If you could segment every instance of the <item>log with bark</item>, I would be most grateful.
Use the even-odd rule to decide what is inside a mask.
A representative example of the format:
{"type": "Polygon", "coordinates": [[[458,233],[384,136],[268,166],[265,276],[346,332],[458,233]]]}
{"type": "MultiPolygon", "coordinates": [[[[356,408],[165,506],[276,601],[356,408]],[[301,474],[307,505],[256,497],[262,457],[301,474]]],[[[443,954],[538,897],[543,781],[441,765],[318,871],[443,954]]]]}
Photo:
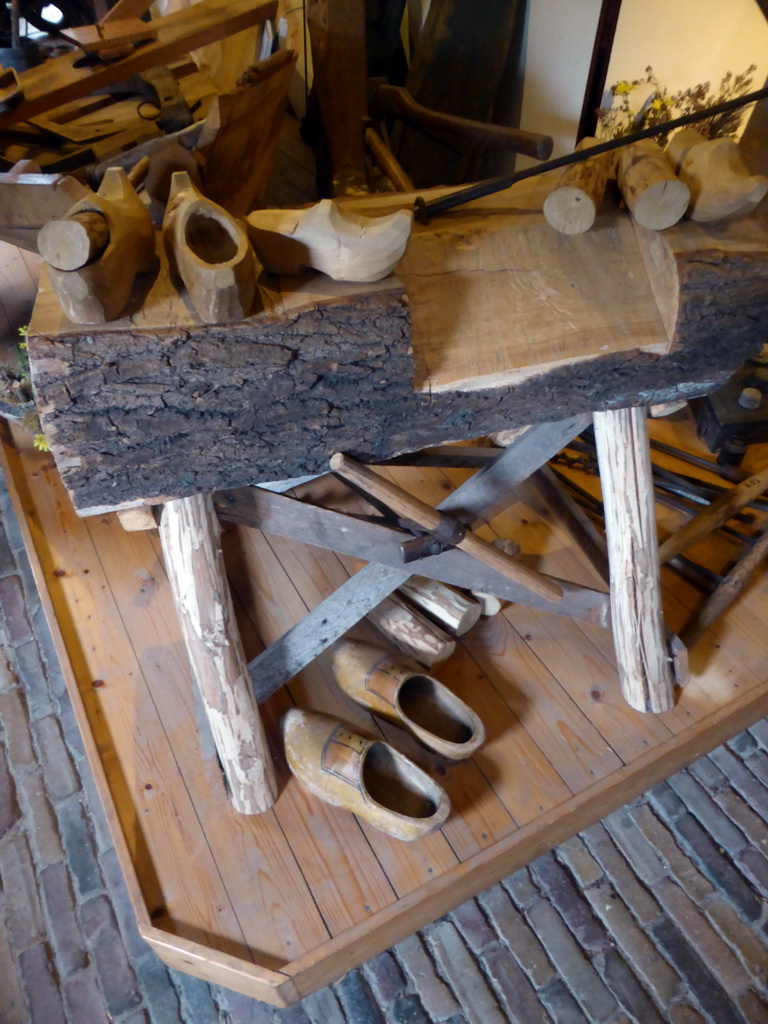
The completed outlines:
{"type": "MultiPolygon", "coordinates": [[[[708,392],[763,346],[768,302],[768,228],[756,215],[713,228],[685,222],[662,233],[635,231],[625,213],[604,214],[593,231],[572,237],[554,233],[540,212],[552,181],[486,198],[426,225],[416,224],[396,276],[371,285],[347,285],[313,273],[292,279],[261,276],[258,286],[262,311],[225,329],[203,325],[173,287],[164,268],[135,300],[130,318],[88,330],[68,322],[44,279],[32,321],[29,352],[41,424],[76,506],[81,513],[321,472],[334,450],[371,460],[525,424],[552,421],[597,409],[665,401],[708,392]]],[[[351,209],[375,216],[411,206],[412,194],[356,200],[351,209]]]]}

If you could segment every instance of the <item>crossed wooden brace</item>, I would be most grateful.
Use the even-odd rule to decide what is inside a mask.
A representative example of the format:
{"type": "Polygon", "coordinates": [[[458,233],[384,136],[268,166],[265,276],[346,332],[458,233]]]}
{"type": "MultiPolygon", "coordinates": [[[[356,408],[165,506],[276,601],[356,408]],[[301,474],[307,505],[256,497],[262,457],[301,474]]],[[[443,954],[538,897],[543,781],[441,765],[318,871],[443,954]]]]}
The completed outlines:
{"type": "MultiPolygon", "coordinates": [[[[639,711],[661,712],[673,706],[675,683],[683,683],[687,664],[679,640],[666,636],[661,605],[660,575],[645,409],[628,408],[575,416],[563,421],[531,426],[433,509],[345,455],[333,456],[330,469],[402,516],[431,531],[447,512],[468,529],[454,538],[457,545],[418,560],[418,574],[603,626],[612,623],[620,684],[627,702],[639,711]],[[610,595],[532,570],[482,541],[471,529],[510,504],[521,489],[534,486],[568,523],[581,547],[603,575],[610,566],[610,595]],[[563,493],[555,490],[545,464],[593,420],[607,517],[605,543],[563,493]]],[[[176,500],[164,506],[160,525],[164,551],[192,665],[236,806],[247,814],[266,809],[276,799],[276,784],[256,705],[267,698],[410,578],[414,565],[403,561],[401,544],[408,534],[386,522],[364,521],[263,488],[253,487],[176,500]],[[365,559],[369,563],[245,667],[217,538],[216,514],[225,519],[365,559]],[[219,671],[223,652],[230,661],[226,671],[219,671]]]]}

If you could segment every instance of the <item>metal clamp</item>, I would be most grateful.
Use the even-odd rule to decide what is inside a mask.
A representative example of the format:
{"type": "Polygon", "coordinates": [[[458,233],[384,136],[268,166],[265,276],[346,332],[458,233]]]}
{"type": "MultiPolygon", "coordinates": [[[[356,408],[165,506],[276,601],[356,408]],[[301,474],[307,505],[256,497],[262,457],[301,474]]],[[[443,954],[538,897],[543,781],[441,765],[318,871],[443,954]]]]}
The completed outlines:
{"type": "Polygon", "coordinates": [[[439,524],[432,530],[401,543],[400,548],[401,556],[404,563],[408,563],[422,558],[439,554],[448,549],[459,545],[466,535],[467,527],[454,516],[441,512],[439,524]]]}

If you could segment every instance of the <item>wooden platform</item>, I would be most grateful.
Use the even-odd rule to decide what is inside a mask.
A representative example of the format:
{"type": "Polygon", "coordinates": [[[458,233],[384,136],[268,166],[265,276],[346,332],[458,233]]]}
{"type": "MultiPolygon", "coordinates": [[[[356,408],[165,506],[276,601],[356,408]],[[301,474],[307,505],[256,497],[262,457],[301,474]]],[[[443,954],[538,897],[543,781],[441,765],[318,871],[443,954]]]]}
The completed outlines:
{"type": "MultiPolygon", "coordinates": [[[[619,692],[609,631],[514,605],[475,627],[438,675],[479,712],[489,732],[488,744],[472,761],[448,766],[422,752],[397,728],[383,727],[387,737],[435,774],[451,795],[454,811],[442,832],[414,844],[398,843],[304,793],[286,773],[276,740],[278,716],[291,704],[328,711],[375,733],[381,728],[335,688],[324,655],[263,706],[280,773],[281,795],[273,811],[250,819],[237,815],[226,798],[211,744],[200,736],[191,682],[156,535],[124,532],[113,514],[83,520],[76,516],[49,457],[20,442],[5,448],[9,481],[45,607],[135,908],[141,933],[167,964],[276,1005],[290,1004],[413,931],[618,806],[767,713],[768,606],[764,576],[692,655],[692,681],[672,711],[656,718],[629,710],[619,692]]],[[[335,554],[266,536],[246,528],[225,527],[224,545],[247,657],[252,658],[355,570],[335,554]]],[[[546,521],[546,511],[517,504],[492,522],[487,533],[514,536],[531,559],[547,571],[594,586],[599,582],[559,529],[546,521]]],[[[409,470],[390,470],[404,486],[433,503],[467,475],[463,471],[409,470]]],[[[665,569],[665,608],[671,628],[679,628],[701,596],[665,569]]],[[[697,447],[690,427],[677,430],[677,443],[697,447]]],[[[714,560],[736,555],[722,540],[714,560]]]]}

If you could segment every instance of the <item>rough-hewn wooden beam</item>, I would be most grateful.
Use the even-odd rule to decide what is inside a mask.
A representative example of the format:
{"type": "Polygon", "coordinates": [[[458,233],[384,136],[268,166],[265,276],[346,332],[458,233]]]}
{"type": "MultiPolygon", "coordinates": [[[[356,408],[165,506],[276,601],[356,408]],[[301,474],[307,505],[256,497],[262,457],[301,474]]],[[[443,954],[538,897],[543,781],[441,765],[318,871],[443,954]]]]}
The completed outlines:
{"type": "Polygon", "coordinates": [[[316,276],[260,282],[261,312],[225,328],[200,325],[163,272],[135,301],[130,318],[92,330],[67,323],[44,283],[32,321],[29,351],[42,426],[76,507],[80,513],[322,472],[333,451],[343,451],[365,461],[526,424],[560,420],[597,409],[652,403],[706,393],[762,347],[768,307],[768,231],[757,218],[718,228],[717,236],[695,224],[680,225],[649,241],[612,217],[582,236],[560,236],[537,213],[481,216],[471,211],[414,231],[396,279],[356,287],[316,276]]]}

